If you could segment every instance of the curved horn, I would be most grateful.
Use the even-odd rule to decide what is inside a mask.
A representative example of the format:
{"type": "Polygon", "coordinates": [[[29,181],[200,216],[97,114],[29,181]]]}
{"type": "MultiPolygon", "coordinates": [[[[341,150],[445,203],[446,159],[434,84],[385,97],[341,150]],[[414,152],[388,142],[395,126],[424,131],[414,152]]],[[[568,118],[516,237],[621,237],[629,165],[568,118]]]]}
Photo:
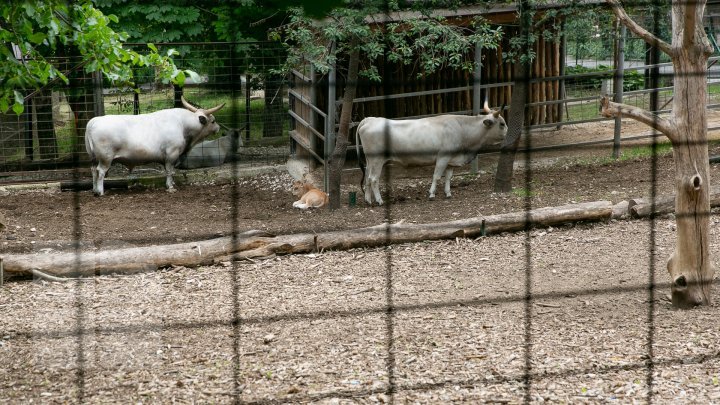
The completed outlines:
{"type": "Polygon", "coordinates": [[[494,117],[497,118],[501,115],[504,110],[506,106],[506,104],[503,104],[501,108],[498,111],[494,112],[493,113],[494,117]]]}
{"type": "Polygon", "coordinates": [[[197,108],[188,103],[185,99],[184,96],[181,96],[181,101],[184,107],[192,112],[196,112],[197,110],[197,108]]]}
{"type": "Polygon", "coordinates": [[[207,115],[213,114],[214,113],[219,110],[225,106],[225,103],[222,104],[207,110],[204,110],[207,115]]]}
{"type": "Polygon", "coordinates": [[[485,114],[490,114],[492,112],[489,107],[488,103],[488,99],[486,97],[485,99],[483,108],[483,112],[487,113],[485,114]]]}

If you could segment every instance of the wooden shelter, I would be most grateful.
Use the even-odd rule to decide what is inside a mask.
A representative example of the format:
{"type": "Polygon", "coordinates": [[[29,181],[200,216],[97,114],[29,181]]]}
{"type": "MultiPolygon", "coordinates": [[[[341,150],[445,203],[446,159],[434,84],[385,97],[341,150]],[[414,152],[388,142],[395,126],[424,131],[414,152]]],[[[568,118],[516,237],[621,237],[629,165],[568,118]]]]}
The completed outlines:
{"type": "MultiPolygon", "coordinates": [[[[465,7],[458,10],[437,12],[452,24],[467,25],[477,16],[483,16],[492,24],[501,26],[505,34],[497,49],[476,49],[470,52],[468,58],[482,64],[473,72],[444,68],[432,74],[419,74],[416,66],[382,60],[376,63],[383,82],[377,83],[360,78],[353,110],[353,122],[357,123],[367,116],[380,116],[390,118],[420,117],[447,113],[476,114],[480,111],[484,97],[488,98],[491,108],[509,104],[512,93],[513,65],[506,60],[504,54],[510,47],[510,40],[518,31],[517,10],[514,5],[502,4],[490,8],[478,6],[465,7]]],[[[292,151],[302,157],[310,155],[322,165],[332,149],[344,79],[333,71],[323,76],[317,75],[309,64],[303,70],[294,71],[291,79],[290,100],[292,151]]],[[[560,79],[564,72],[564,42],[558,39],[548,40],[541,37],[534,45],[535,58],[532,69],[531,100],[527,121],[529,125],[559,123],[562,118],[563,83],[560,79]]],[[[393,14],[368,17],[370,23],[381,25],[418,16],[411,12],[401,12],[393,14]]],[[[554,32],[561,22],[551,17],[540,29],[554,32]]]]}

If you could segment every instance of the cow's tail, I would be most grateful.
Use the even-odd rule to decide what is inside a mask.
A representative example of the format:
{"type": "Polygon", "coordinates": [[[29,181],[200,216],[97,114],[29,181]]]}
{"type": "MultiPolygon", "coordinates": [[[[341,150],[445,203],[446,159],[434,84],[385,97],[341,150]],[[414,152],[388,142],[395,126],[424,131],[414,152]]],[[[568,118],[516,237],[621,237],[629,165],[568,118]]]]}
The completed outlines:
{"type": "Polygon", "coordinates": [[[86,150],[93,164],[97,162],[97,158],[94,149],[94,145],[91,139],[91,134],[93,133],[92,129],[94,124],[91,119],[86,126],[85,136],[84,143],[85,141],[86,150]]]}
{"type": "Polygon", "coordinates": [[[365,123],[367,119],[363,119],[359,124],[356,130],[356,149],[359,168],[360,168],[362,173],[360,187],[362,191],[364,189],[365,175],[367,162],[366,160],[366,156],[362,147],[360,135],[361,129],[365,123]]]}

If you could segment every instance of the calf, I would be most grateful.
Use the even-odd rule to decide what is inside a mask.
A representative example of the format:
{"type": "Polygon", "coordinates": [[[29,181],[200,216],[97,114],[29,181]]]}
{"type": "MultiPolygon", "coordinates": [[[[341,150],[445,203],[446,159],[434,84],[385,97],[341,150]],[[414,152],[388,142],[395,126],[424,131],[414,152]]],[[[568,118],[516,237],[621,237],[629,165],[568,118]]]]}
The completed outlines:
{"type": "Polygon", "coordinates": [[[292,190],[294,195],[301,198],[293,203],[293,207],[301,209],[318,208],[324,207],[328,204],[329,198],[327,194],[321,190],[317,188],[311,183],[304,179],[302,180],[298,180],[293,183],[292,190]]]}

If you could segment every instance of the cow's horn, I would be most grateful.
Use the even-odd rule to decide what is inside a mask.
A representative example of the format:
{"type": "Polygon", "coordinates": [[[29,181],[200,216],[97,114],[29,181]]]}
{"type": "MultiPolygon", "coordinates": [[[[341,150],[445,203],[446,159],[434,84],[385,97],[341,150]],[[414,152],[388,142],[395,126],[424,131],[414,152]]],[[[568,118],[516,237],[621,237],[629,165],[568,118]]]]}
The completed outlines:
{"type": "Polygon", "coordinates": [[[501,108],[497,111],[493,113],[494,117],[497,118],[501,115],[506,106],[506,104],[503,104],[501,108]]]}
{"type": "Polygon", "coordinates": [[[207,110],[205,110],[205,113],[208,115],[212,114],[219,110],[225,106],[225,103],[222,104],[207,110]]]}
{"type": "Polygon", "coordinates": [[[184,107],[192,112],[196,112],[197,110],[197,108],[188,103],[185,99],[184,96],[181,96],[181,101],[184,107]]]}
{"type": "Polygon", "coordinates": [[[484,102],[483,110],[486,114],[490,114],[492,112],[489,107],[487,97],[484,102]]]}

